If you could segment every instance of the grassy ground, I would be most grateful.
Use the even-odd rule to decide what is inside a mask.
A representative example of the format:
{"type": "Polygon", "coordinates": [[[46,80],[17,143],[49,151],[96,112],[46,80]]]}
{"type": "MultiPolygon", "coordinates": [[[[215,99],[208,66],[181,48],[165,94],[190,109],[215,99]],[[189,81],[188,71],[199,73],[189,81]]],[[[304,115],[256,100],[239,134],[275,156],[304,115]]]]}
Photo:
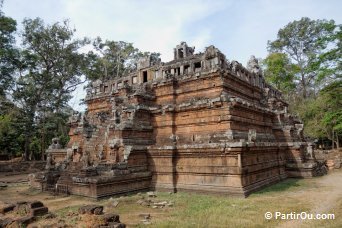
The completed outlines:
{"type": "Polygon", "coordinates": [[[142,218],[139,214],[148,212],[151,216],[151,223],[148,227],[272,227],[276,226],[285,227],[342,227],[342,169],[323,177],[308,179],[288,179],[282,182],[264,189],[251,195],[246,199],[234,197],[186,193],[171,194],[167,193],[157,193],[157,197],[151,199],[157,202],[164,201],[173,202],[173,207],[153,208],[137,204],[138,200],[142,198],[145,194],[120,197],[116,198],[119,202],[118,207],[112,207],[107,198],[97,201],[77,196],[57,197],[31,189],[24,183],[12,184],[6,189],[0,191],[0,201],[6,201],[31,200],[36,199],[40,200],[58,217],[51,219],[38,221],[36,225],[63,223],[73,226],[87,227],[83,218],[77,215],[78,206],[89,204],[100,204],[105,206],[105,212],[119,213],[121,221],[131,227],[146,227],[141,223],[142,218]],[[266,220],[264,216],[265,212],[277,212],[284,213],[299,212],[326,213],[335,213],[335,220],[279,220],[274,219],[266,220]]]}

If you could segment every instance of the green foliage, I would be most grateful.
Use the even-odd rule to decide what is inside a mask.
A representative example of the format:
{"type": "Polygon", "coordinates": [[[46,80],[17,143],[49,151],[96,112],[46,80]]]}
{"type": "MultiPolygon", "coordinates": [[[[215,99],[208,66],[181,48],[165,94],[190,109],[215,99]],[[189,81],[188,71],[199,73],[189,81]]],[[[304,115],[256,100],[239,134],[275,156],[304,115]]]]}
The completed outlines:
{"type": "Polygon", "coordinates": [[[322,120],[323,124],[327,127],[332,129],[332,130],[337,132],[337,134],[342,135],[342,80],[338,80],[333,82],[324,88],[321,92],[321,96],[325,97],[326,101],[325,102],[326,109],[322,111],[324,111],[324,116],[322,120]]]}
{"type": "MultiPolygon", "coordinates": [[[[326,20],[312,20],[305,17],[300,20],[291,22],[283,28],[279,30],[277,39],[274,41],[268,41],[268,48],[270,52],[280,52],[285,54],[290,58],[293,63],[297,65],[299,70],[295,78],[297,82],[297,86],[300,90],[303,97],[306,98],[314,91],[309,91],[316,86],[320,87],[316,82],[320,80],[328,74],[327,72],[333,69],[326,64],[329,58],[325,54],[332,50],[329,45],[333,45],[333,41],[335,39],[338,32],[339,26],[336,26],[333,20],[328,21],[326,20]],[[325,64],[326,68],[321,67],[325,64]]],[[[333,56],[332,52],[329,56],[333,56]]]]}
{"type": "Polygon", "coordinates": [[[2,4],[0,4],[0,96],[4,96],[6,91],[13,83],[13,73],[16,67],[15,63],[17,56],[17,51],[14,46],[15,41],[14,34],[16,30],[16,21],[10,17],[6,17],[1,10],[2,4]]]}
{"type": "Polygon", "coordinates": [[[101,38],[99,37],[94,40],[93,45],[95,51],[90,51],[87,55],[88,67],[86,72],[86,76],[91,80],[101,79],[102,81],[110,79],[124,76],[133,71],[137,69],[138,59],[143,56],[151,56],[152,61],[156,62],[159,58],[160,54],[158,53],[141,52],[130,43],[122,41],[107,41],[103,42],[101,38]]]}
{"type": "Polygon", "coordinates": [[[22,52],[20,77],[18,81],[19,87],[16,92],[17,99],[33,99],[31,103],[36,104],[49,110],[58,110],[64,107],[70,99],[70,93],[76,89],[76,86],[82,83],[81,78],[85,61],[85,56],[79,53],[79,49],[85,45],[86,40],[75,40],[73,37],[75,30],[69,28],[68,21],[61,23],[56,23],[52,25],[45,25],[41,19],[38,18],[33,20],[29,19],[24,20],[23,45],[24,49],[22,52]],[[38,95],[32,97],[32,93],[38,95]]]}
{"type": "Polygon", "coordinates": [[[108,41],[103,42],[101,38],[99,37],[93,41],[93,45],[96,51],[97,52],[89,52],[88,56],[89,58],[90,68],[88,72],[88,77],[93,80],[96,79],[100,79],[104,80],[112,78],[121,76],[130,70],[134,69],[134,61],[138,53],[138,49],[134,48],[132,43],[127,43],[123,41],[108,41]]]}
{"type": "Polygon", "coordinates": [[[342,66],[341,61],[342,57],[341,52],[342,48],[341,37],[342,39],[341,25],[336,25],[334,21],[320,20],[312,20],[308,18],[302,18],[301,20],[291,22],[283,28],[279,30],[277,40],[268,43],[268,48],[271,53],[268,56],[264,61],[266,80],[287,95],[287,99],[290,104],[290,109],[301,117],[305,124],[305,131],[307,135],[317,138],[327,138],[335,141],[337,138],[342,136],[341,127],[342,112],[341,95],[341,72],[342,66]]]}
{"type": "Polygon", "coordinates": [[[272,53],[267,56],[267,57],[263,62],[264,68],[265,66],[264,74],[265,80],[272,85],[277,89],[287,94],[294,90],[295,89],[294,76],[298,71],[298,67],[295,65],[290,63],[290,61],[286,55],[287,54],[279,53],[272,53]]]}
{"type": "Polygon", "coordinates": [[[31,152],[30,156],[30,160],[35,160],[39,158],[39,152],[41,151],[42,147],[40,140],[41,139],[39,139],[35,136],[33,137],[32,137],[30,141],[29,148],[31,152]]]}
{"type": "Polygon", "coordinates": [[[342,77],[342,25],[338,25],[335,33],[330,36],[326,38],[328,43],[329,42],[333,44],[333,48],[319,56],[320,60],[322,63],[318,77],[318,83],[330,83],[335,80],[337,79],[341,79],[342,77]]]}
{"type": "Polygon", "coordinates": [[[306,128],[305,131],[307,135],[318,138],[328,138],[332,140],[334,138],[333,134],[337,134],[341,138],[342,134],[342,81],[340,80],[334,82],[323,88],[316,98],[308,99],[296,105],[295,111],[299,113],[305,123],[306,128]]]}
{"type": "Polygon", "coordinates": [[[5,114],[7,115],[0,115],[0,154],[7,154],[11,156],[16,156],[20,155],[22,151],[21,150],[24,140],[23,136],[21,135],[22,131],[18,128],[17,119],[11,115],[9,114],[5,114]]]}
{"type": "Polygon", "coordinates": [[[64,113],[68,107],[67,102],[71,99],[71,94],[79,84],[83,83],[81,77],[85,71],[86,62],[86,56],[80,53],[79,49],[83,47],[87,42],[87,40],[77,40],[73,38],[75,30],[70,28],[67,20],[62,23],[55,23],[51,25],[45,25],[41,19],[38,18],[33,20],[29,19],[25,19],[23,23],[24,29],[22,36],[23,44],[23,49],[20,53],[20,66],[17,70],[19,76],[16,82],[16,89],[13,93],[14,98],[22,110],[23,124],[25,131],[25,156],[27,160],[31,152],[31,157],[36,153],[43,154],[52,137],[58,135],[67,136],[66,127],[61,130],[61,124],[65,126],[67,117],[64,113]]]}

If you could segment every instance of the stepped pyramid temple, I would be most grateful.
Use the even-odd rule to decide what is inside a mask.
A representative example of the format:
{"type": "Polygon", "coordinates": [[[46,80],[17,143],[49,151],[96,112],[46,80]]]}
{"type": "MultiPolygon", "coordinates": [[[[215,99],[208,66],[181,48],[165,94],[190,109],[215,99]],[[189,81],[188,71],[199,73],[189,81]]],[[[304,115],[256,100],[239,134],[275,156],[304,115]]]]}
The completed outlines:
{"type": "Polygon", "coordinates": [[[145,57],[139,60],[137,71],[113,80],[92,82],[85,98],[88,110],[82,115],[76,112],[70,118],[70,140],[66,148],[61,148],[57,137],[47,151],[48,157],[45,171],[30,175],[30,185],[47,191],[51,190],[96,198],[112,195],[146,190],[167,191],[194,191],[241,195],[245,196],[261,188],[289,177],[310,177],[322,174],[321,165],[314,157],[312,144],[305,141],[302,122],[295,116],[288,113],[288,104],[284,101],[280,92],[265,82],[256,58],[252,56],[246,68],[236,61],[228,61],[223,53],[213,46],[207,47],[203,53],[194,54],[194,47],[190,47],[182,41],[174,50],[174,60],[164,63],[151,57],[145,57]]]}

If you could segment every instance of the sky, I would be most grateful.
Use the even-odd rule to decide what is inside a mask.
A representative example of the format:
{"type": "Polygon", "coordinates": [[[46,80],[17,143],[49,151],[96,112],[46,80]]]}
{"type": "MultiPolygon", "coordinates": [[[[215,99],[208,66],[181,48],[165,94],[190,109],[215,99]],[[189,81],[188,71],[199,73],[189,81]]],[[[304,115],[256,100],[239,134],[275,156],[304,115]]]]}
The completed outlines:
{"type": "MultiPolygon", "coordinates": [[[[70,19],[70,25],[76,29],[76,36],[94,38],[99,36],[104,40],[124,41],[132,43],[142,51],[159,52],[164,63],[173,59],[173,48],[182,41],[186,41],[189,46],[196,46],[195,52],[202,52],[208,45],[213,45],[220,49],[226,56],[228,60],[237,60],[245,66],[250,56],[254,55],[258,58],[265,58],[267,54],[267,41],[276,39],[278,30],[294,20],[298,20],[303,17],[308,17],[312,19],[333,19],[338,24],[342,24],[342,0],[206,0],[89,0],[4,0],[3,10],[4,14],[17,20],[19,32],[24,18],[42,18],[46,23],[51,24],[66,19],[70,19]]],[[[70,104],[74,109],[82,110],[85,106],[79,106],[79,99],[83,98],[85,93],[80,86],[76,91],[70,104]]]]}

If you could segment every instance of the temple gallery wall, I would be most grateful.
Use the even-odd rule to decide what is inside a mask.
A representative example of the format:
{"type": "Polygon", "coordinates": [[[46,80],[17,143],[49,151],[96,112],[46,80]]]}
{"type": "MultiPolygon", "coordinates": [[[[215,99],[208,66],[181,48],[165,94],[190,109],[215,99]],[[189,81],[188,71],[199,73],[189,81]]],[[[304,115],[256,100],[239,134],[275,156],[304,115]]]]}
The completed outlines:
{"type": "Polygon", "coordinates": [[[70,140],[66,148],[61,148],[57,137],[47,151],[48,157],[45,171],[30,174],[30,182],[32,186],[45,190],[54,190],[96,198],[144,190],[189,191],[211,192],[246,196],[256,190],[289,177],[310,177],[323,174],[322,164],[316,161],[311,143],[306,141],[303,135],[303,124],[297,117],[288,112],[288,105],[284,100],[281,93],[265,82],[256,58],[252,55],[246,68],[236,61],[228,61],[223,53],[213,46],[209,46],[201,53],[194,53],[194,47],[190,47],[182,41],[174,50],[174,60],[165,63],[151,57],[144,57],[139,60],[137,71],[113,80],[92,82],[85,98],[88,110],[83,114],[75,112],[70,118],[70,140]]]}

